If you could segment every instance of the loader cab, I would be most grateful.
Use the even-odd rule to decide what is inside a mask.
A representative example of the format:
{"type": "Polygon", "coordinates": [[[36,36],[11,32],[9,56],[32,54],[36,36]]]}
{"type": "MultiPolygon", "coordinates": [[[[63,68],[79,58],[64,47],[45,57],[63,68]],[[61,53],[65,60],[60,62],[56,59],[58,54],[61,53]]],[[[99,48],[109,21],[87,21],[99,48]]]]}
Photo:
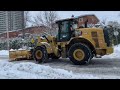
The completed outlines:
{"type": "Polygon", "coordinates": [[[69,41],[71,37],[74,37],[74,32],[77,27],[78,23],[76,19],[64,19],[66,20],[61,20],[56,22],[58,25],[58,31],[57,40],[58,42],[69,41]]]}

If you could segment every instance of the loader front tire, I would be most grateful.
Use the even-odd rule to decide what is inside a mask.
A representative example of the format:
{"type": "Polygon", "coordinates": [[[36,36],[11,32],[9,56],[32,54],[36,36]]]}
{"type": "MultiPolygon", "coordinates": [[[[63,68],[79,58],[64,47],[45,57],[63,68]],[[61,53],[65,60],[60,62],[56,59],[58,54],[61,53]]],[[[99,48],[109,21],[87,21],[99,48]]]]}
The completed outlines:
{"type": "Polygon", "coordinates": [[[34,50],[33,55],[34,60],[38,63],[43,63],[47,61],[48,57],[47,50],[46,51],[45,47],[38,46],[40,47],[36,47],[34,50]]]}
{"type": "Polygon", "coordinates": [[[79,43],[75,43],[77,44],[72,45],[70,49],[69,48],[69,52],[68,55],[70,60],[76,65],[83,65],[87,63],[89,63],[89,62],[91,59],[92,55],[91,51],[88,46],[84,45],[86,44],[79,43]]]}

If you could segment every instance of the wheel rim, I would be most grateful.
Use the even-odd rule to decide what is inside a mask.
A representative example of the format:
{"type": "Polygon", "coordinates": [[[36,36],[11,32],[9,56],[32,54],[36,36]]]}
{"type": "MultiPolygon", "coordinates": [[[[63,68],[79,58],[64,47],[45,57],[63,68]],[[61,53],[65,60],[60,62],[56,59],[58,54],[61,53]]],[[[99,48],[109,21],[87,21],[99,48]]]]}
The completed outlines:
{"type": "Polygon", "coordinates": [[[74,51],[73,55],[76,60],[81,61],[84,59],[85,55],[84,51],[80,49],[78,49],[74,51]]]}
{"type": "Polygon", "coordinates": [[[42,51],[41,50],[37,50],[35,54],[37,59],[41,59],[43,54],[42,55],[42,51]]]}

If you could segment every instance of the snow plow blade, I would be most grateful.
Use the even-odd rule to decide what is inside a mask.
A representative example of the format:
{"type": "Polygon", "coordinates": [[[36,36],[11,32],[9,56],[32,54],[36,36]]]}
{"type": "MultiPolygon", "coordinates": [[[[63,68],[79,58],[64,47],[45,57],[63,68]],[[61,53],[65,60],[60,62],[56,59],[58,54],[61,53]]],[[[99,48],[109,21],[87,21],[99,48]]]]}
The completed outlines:
{"type": "Polygon", "coordinates": [[[32,59],[32,54],[30,50],[12,50],[14,51],[9,51],[9,61],[22,60],[28,60],[32,59]]]}

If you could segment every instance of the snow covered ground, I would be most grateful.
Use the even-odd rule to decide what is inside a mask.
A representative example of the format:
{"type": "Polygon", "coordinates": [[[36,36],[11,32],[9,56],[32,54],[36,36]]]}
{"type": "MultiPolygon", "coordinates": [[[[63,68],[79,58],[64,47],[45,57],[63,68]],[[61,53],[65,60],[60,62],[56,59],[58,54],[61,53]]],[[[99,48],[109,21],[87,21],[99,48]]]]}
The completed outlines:
{"type": "Polygon", "coordinates": [[[0,50],[0,60],[1,58],[4,59],[9,59],[9,51],[7,50],[0,50]]]}
{"type": "MultiPolygon", "coordinates": [[[[0,79],[100,79],[109,78],[107,79],[112,78],[120,78],[119,76],[109,76],[111,75],[107,76],[109,75],[104,76],[101,74],[102,75],[97,74],[99,75],[92,73],[94,74],[78,73],[73,72],[75,73],[71,72],[73,71],[68,71],[63,69],[59,69],[53,68],[49,66],[45,66],[43,63],[43,65],[32,63],[34,62],[20,62],[16,63],[12,62],[8,62],[8,59],[3,60],[3,59],[0,58],[0,79]]],[[[103,58],[109,58],[107,59],[112,58],[116,58],[120,59],[120,45],[117,46],[115,46],[114,49],[115,50],[113,54],[104,56],[103,58]]],[[[3,56],[8,56],[10,52],[3,50],[1,51],[0,52],[0,57],[3,56]]]]}
{"type": "Polygon", "coordinates": [[[114,53],[111,53],[113,54],[103,56],[102,58],[112,58],[110,59],[116,58],[120,59],[120,43],[118,46],[114,46],[114,53]]]}
{"type": "Polygon", "coordinates": [[[92,78],[97,79],[100,77],[94,76],[91,74],[77,74],[76,72],[76,74],[71,71],[70,72],[66,70],[62,69],[58,69],[52,68],[49,66],[48,66],[37,64],[30,62],[21,62],[17,63],[9,62],[8,59],[1,59],[1,57],[4,58],[2,57],[7,57],[9,56],[9,52],[6,50],[1,50],[0,53],[0,79],[90,79],[92,78]]]}
{"type": "Polygon", "coordinates": [[[95,76],[94,76],[91,74],[76,74],[71,72],[73,71],[69,72],[67,70],[59,69],[55,69],[48,66],[40,65],[30,62],[13,63],[12,62],[4,61],[2,61],[0,60],[0,78],[3,79],[89,79],[93,78],[95,79],[99,79],[99,77],[95,76]]]}
{"type": "Polygon", "coordinates": [[[0,50],[0,56],[8,56],[9,55],[9,51],[7,50],[0,50]]]}

